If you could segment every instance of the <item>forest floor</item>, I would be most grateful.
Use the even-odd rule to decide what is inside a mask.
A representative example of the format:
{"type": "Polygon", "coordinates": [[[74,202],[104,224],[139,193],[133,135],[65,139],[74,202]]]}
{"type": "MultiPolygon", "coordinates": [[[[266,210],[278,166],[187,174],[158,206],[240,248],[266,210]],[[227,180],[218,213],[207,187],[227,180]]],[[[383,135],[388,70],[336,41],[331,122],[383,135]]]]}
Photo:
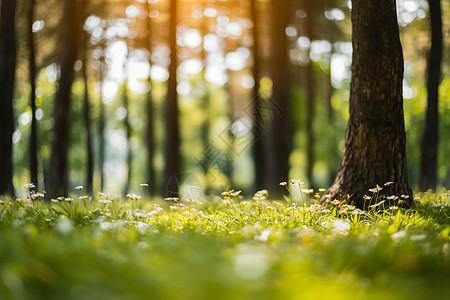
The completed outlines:
{"type": "Polygon", "coordinates": [[[293,202],[268,201],[264,191],[256,194],[252,201],[241,200],[238,192],[228,191],[219,199],[208,201],[182,201],[173,198],[166,201],[145,200],[131,193],[127,200],[113,199],[103,194],[93,198],[81,196],[50,201],[33,201],[43,195],[14,200],[2,197],[0,205],[0,299],[262,299],[450,299],[450,207],[448,194],[426,194],[416,199],[418,205],[408,210],[391,206],[383,210],[361,211],[341,203],[329,210],[314,204],[304,205],[293,202]]]}

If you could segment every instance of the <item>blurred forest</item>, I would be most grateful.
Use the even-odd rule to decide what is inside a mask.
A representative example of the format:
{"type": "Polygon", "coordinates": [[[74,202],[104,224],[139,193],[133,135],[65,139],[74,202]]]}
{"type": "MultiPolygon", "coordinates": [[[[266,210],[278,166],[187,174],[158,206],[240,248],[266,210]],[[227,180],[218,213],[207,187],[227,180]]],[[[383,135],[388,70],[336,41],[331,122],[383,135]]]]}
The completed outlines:
{"type": "MultiPolygon", "coordinates": [[[[275,194],[282,189],[279,182],[298,177],[310,188],[326,188],[333,182],[341,162],[347,121],[352,55],[350,10],[352,1],[338,0],[294,1],[288,0],[1,0],[2,24],[8,3],[15,2],[15,27],[16,59],[14,88],[12,145],[13,184],[17,193],[23,193],[22,184],[33,182],[39,189],[62,195],[83,184],[89,192],[106,191],[113,194],[140,193],[139,184],[148,183],[145,192],[154,196],[171,196],[182,182],[201,188],[201,192],[207,194],[221,190],[221,182],[250,193],[265,187],[275,194]]],[[[431,43],[429,0],[397,0],[397,11],[405,63],[403,87],[409,180],[413,187],[419,184],[422,136],[427,105],[428,56],[431,43]]],[[[438,97],[439,133],[436,186],[450,188],[450,50],[450,1],[432,1],[441,4],[443,45],[438,97]]],[[[2,25],[2,44],[6,35],[2,25]]]]}

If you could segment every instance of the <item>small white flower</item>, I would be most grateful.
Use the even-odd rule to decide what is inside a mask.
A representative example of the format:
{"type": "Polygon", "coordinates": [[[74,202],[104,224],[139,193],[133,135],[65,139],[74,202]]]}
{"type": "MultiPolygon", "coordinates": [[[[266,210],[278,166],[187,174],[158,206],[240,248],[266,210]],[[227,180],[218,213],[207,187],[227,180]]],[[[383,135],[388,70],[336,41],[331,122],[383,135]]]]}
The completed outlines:
{"type": "Polygon", "coordinates": [[[147,187],[150,186],[146,183],[143,183],[139,185],[141,186],[139,187],[144,187],[142,188],[147,187]]]}
{"type": "Polygon", "coordinates": [[[33,183],[28,183],[30,184],[25,184],[23,187],[26,189],[30,190],[36,187],[35,186],[33,183]]]}
{"type": "Polygon", "coordinates": [[[81,191],[83,188],[83,186],[79,186],[75,187],[76,190],[81,191]]]}

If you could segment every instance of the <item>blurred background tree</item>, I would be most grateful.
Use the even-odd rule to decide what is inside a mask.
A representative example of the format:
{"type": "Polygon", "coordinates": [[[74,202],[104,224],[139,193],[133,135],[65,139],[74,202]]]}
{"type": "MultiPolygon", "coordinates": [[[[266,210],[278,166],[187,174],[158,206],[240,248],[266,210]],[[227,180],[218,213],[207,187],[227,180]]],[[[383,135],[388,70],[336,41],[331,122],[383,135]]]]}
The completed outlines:
{"type": "MultiPolygon", "coordinates": [[[[175,6],[170,0],[37,0],[33,1],[17,0],[16,22],[17,38],[11,37],[11,29],[0,37],[17,43],[17,66],[8,69],[2,59],[2,76],[10,78],[15,73],[13,111],[7,111],[6,93],[2,93],[3,117],[1,134],[6,143],[12,141],[12,155],[2,151],[2,179],[7,173],[6,162],[12,160],[11,179],[17,192],[22,192],[21,186],[31,180],[55,196],[69,192],[77,185],[85,185],[88,191],[106,191],[119,194],[125,191],[138,191],[139,183],[149,183],[148,192],[154,196],[165,196],[170,189],[176,191],[183,184],[200,186],[203,192],[217,192],[219,183],[231,184],[245,193],[267,187],[275,197],[283,192],[277,184],[290,178],[301,178],[306,187],[328,187],[336,175],[344,146],[344,135],[347,122],[351,71],[351,0],[291,1],[252,0],[244,1],[183,0],[176,3],[176,25],[172,17],[175,6]],[[167,188],[172,178],[176,186],[167,188]]],[[[427,105],[427,68],[431,42],[430,5],[426,0],[397,0],[398,18],[405,62],[403,89],[409,180],[414,187],[419,183],[422,135],[427,105]]],[[[439,140],[437,147],[436,187],[450,187],[450,160],[449,131],[450,90],[448,45],[450,4],[446,1],[441,3],[443,52],[437,94],[440,100],[437,105],[439,140]]],[[[2,1],[1,26],[11,21],[8,5],[13,1],[2,1]]],[[[2,180],[2,185],[8,186],[8,179],[2,180]]]]}

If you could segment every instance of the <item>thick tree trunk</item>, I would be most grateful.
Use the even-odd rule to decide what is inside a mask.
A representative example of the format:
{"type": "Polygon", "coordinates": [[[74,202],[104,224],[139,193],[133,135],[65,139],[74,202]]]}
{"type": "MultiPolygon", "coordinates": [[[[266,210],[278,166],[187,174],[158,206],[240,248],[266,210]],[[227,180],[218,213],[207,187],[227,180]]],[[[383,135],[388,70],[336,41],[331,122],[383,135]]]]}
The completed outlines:
{"type": "Polygon", "coordinates": [[[345,143],[345,149],[340,169],[333,184],[322,199],[321,203],[326,205],[328,201],[335,199],[348,199],[348,203],[361,208],[366,208],[373,203],[374,199],[364,200],[364,195],[373,196],[369,189],[379,185],[384,188],[378,194],[378,199],[382,199],[384,195],[405,195],[410,197],[404,202],[408,206],[412,204],[412,193],[408,183],[406,159],[402,90],[403,66],[403,58],[396,16],[396,5],[395,0],[381,0],[376,2],[369,0],[354,0],[352,5],[353,53],[352,76],[350,98],[350,116],[348,122],[345,143]],[[389,187],[383,187],[386,182],[393,182],[389,187]]]}
{"type": "Polygon", "coordinates": [[[421,150],[421,158],[419,178],[419,187],[421,191],[425,191],[429,189],[435,189],[437,182],[437,168],[438,146],[438,107],[439,89],[441,72],[442,50],[442,17],[440,4],[441,0],[429,0],[429,7],[431,26],[431,48],[429,53],[428,70],[428,79],[427,83],[428,97],[427,108],[422,139],[421,150]]]}
{"type": "Polygon", "coordinates": [[[35,0],[30,0],[30,6],[28,12],[27,34],[27,38],[29,59],[29,70],[30,92],[30,102],[32,117],[31,124],[31,128],[29,150],[30,159],[29,163],[30,167],[30,182],[35,184],[37,191],[38,189],[38,145],[37,130],[36,107],[36,93],[35,95],[36,87],[36,59],[34,38],[33,34],[32,27],[34,20],[34,14],[35,0]]]}
{"type": "Polygon", "coordinates": [[[50,197],[55,197],[68,194],[69,171],[68,160],[68,152],[70,140],[70,118],[71,96],[71,89],[74,78],[74,64],[77,58],[78,42],[80,29],[78,1],[74,0],[64,0],[64,9],[61,27],[62,31],[61,40],[61,53],[60,57],[61,75],[59,80],[55,98],[54,122],[52,149],[48,179],[48,184],[47,191],[50,197]]]}
{"type": "Polygon", "coordinates": [[[262,99],[259,94],[260,84],[260,68],[259,47],[258,18],[258,11],[257,0],[251,0],[251,14],[253,22],[253,45],[252,49],[253,55],[253,61],[252,74],[255,82],[252,90],[253,118],[253,129],[252,131],[255,139],[252,150],[253,152],[253,159],[255,175],[255,190],[260,190],[266,187],[264,181],[266,174],[266,154],[264,142],[264,123],[261,110],[262,110],[262,99]]]}
{"type": "Polygon", "coordinates": [[[282,113],[278,114],[273,110],[273,117],[271,121],[270,132],[269,154],[267,155],[268,165],[268,169],[266,173],[267,179],[267,188],[274,197],[280,197],[284,192],[279,183],[289,179],[289,158],[291,146],[291,133],[289,121],[289,114],[290,110],[289,99],[290,95],[289,88],[289,82],[287,64],[287,40],[285,31],[288,19],[287,15],[288,7],[287,8],[288,1],[277,1],[273,0],[271,3],[272,13],[271,59],[270,68],[271,77],[273,82],[272,95],[273,105],[282,113]]]}
{"type": "Polygon", "coordinates": [[[177,59],[176,31],[177,21],[177,0],[171,0],[170,5],[169,45],[171,52],[170,56],[169,75],[167,91],[167,96],[165,104],[165,161],[164,180],[163,193],[175,195],[179,190],[177,177],[181,170],[180,146],[179,118],[177,88],[177,68],[178,64],[177,59]]]}
{"type": "Polygon", "coordinates": [[[14,189],[13,184],[12,141],[12,137],[14,129],[13,96],[15,79],[16,59],[16,47],[15,24],[16,0],[10,0],[8,1],[1,1],[0,30],[0,104],[1,107],[0,112],[0,195],[5,194],[14,195],[14,189]]]}

